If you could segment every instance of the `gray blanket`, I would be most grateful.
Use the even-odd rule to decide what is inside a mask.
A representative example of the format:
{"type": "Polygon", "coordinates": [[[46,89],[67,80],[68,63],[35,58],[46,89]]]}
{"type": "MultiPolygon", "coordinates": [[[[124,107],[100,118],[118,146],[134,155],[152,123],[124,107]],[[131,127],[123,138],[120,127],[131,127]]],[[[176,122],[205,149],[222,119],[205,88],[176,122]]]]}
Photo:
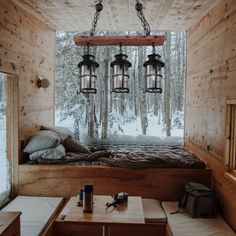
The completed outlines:
{"type": "Polygon", "coordinates": [[[197,157],[197,156],[180,146],[156,146],[138,145],[140,146],[132,145],[104,145],[100,146],[90,147],[92,154],[71,153],[67,153],[66,156],[59,160],[48,160],[40,158],[37,161],[37,163],[44,164],[53,163],[51,164],[72,163],[82,165],[102,165],[118,167],[127,168],[194,168],[201,169],[206,168],[206,164],[197,157]]]}

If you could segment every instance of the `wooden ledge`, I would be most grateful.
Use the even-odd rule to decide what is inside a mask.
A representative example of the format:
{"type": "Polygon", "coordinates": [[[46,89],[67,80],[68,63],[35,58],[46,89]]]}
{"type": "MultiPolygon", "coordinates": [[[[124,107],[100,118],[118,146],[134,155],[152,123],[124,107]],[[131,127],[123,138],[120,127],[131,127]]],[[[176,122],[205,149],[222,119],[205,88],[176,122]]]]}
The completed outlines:
{"type": "Polygon", "coordinates": [[[75,36],[74,39],[76,45],[79,46],[88,46],[86,45],[95,46],[112,46],[119,45],[121,42],[122,46],[150,46],[154,45],[155,46],[159,46],[163,45],[165,40],[165,36],[161,35],[163,36],[75,36]]]}
{"type": "Polygon", "coordinates": [[[177,200],[179,192],[187,181],[191,181],[200,182],[210,186],[211,170],[207,169],[170,169],[166,168],[140,169],[128,169],[115,167],[101,166],[85,166],[64,164],[58,165],[40,165],[21,164],[19,167],[19,194],[30,195],[58,196],[69,197],[78,194],[81,187],[87,182],[92,182],[94,185],[94,194],[101,195],[112,195],[118,192],[123,191],[135,196],[139,195],[146,198],[156,198],[160,200],[171,201],[177,200]]]}

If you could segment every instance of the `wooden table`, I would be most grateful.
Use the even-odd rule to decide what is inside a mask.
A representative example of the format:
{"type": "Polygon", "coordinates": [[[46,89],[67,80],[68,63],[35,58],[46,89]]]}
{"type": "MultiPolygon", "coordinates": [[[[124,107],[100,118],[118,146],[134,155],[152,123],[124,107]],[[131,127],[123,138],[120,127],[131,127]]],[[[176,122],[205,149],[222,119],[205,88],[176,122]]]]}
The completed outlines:
{"type": "Polygon", "coordinates": [[[20,234],[20,218],[21,212],[10,212],[0,211],[0,235],[3,236],[7,236],[12,235],[19,236],[20,234]]]}
{"type": "Polygon", "coordinates": [[[72,206],[64,220],[64,222],[76,222],[79,224],[98,224],[102,225],[103,229],[103,236],[110,236],[110,225],[115,224],[144,224],[145,222],[144,217],[141,197],[133,196],[128,196],[128,203],[120,205],[115,208],[111,207],[107,208],[106,205],[107,202],[110,202],[114,199],[110,196],[98,195],[94,197],[94,207],[92,213],[84,213],[83,208],[75,205],[72,206]]]}

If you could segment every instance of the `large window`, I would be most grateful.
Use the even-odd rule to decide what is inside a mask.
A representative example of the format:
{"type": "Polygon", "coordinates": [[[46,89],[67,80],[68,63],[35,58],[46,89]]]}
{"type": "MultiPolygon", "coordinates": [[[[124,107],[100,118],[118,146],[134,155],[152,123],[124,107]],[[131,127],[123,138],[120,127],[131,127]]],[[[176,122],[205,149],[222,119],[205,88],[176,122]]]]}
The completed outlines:
{"type": "Polygon", "coordinates": [[[0,204],[7,198],[10,192],[10,165],[9,161],[7,157],[7,141],[6,134],[7,120],[6,122],[7,111],[6,106],[7,108],[7,96],[6,98],[7,92],[7,84],[6,77],[2,74],[0,72],[0,204]]]}
{"type": "Polygon", "coordinates": [[[229,100],[227,103],[227,108],[226,131],[226,162],[227,170],[228,172],[236,177],[236,100],[229,100]]]}
{"type": "MultiPolygon", "coordinates": [[[[119,47],[97,47],[91,48],[91,53],[96,56],[96,60],[99,64],[97,76],[97,94],[93,95],[85,95],[79,93],[79,70],[77,66],[83,55],[86,51],[86,47],[76,47],[73,41],[73,37],[77,34],[85,35],[87,32],[57,32],[56,37],[57,44],[56,65],[55,102],[55,124],[61,126],[65,126],[71,129],[75,134],[78,139],[85,143],[89,141],[97,142],[147,144],[181,144],[183,140],[184,118],[184,95],[186,51],[185,42],[185,33],[166,33],[166,44],[162,47],[157,47],[156,50],[161,56],[166,65],[163,71],[163,94],[152,94],[144,93],[144,73],[143,64],[147,59],[147,55],[151,53],[152,47],[124,47],[123,50],[129,56],[129,60],[132,64],[130,71],[130,94],[117,94],[111,93],[111,85],[110,64],[114,59],[114,55],[119,53],[119,47]]],[[[105,32],[101,32],[97,35],[118,35],[118,33],[105,32]]],[[[123,33],[119,35],[132,34],[128,32],[123,33]]]]}
{"type": "Polygon", "coordinates": [[[15,189],[17,183],[18,171],[18,108],[18,76],[0,73],[0,206],[9,199],[10,195],[15,189]]]}

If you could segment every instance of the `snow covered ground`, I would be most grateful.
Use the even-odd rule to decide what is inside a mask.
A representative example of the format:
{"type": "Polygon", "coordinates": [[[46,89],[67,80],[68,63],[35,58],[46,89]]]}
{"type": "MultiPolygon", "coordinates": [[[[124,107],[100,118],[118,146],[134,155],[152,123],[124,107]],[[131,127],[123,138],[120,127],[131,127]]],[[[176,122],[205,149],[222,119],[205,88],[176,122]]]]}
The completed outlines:
{"type": "MultiPolygon", "coordinates": [[[[180,129],[172,128],[170,137],[167,137],[162,125],[158,123],[157,117],[152,115],[148,115],[148,126],[146,135],[142,135],[141,121],[139,117],[135,120],[129,123],[127,122],[122,124],[118,123],[114,123],[113,127],[109,130],[110,134],[106,142],[113,143],[138,144],[146,144],[169,145],[181,145],[183,142],[183,134],[184,130],[180,129]]],[[[55,125],[69,128],[72,131],[74,131],[73,125],[74,123],[72,117],[66,119],[60,122],[60,117],[57,113],[55,116],[55,125]]],[[[81,123],[80,129],[80,133],[81,141],[85,143],[89,142],[101,142],[101,140],[87,140],[82,137],[85,137],[87,133],[87,127],[84,127],[81,123]]],[[[101,132],[101,128],[98,129],[99,137],[101,132]]]]}

